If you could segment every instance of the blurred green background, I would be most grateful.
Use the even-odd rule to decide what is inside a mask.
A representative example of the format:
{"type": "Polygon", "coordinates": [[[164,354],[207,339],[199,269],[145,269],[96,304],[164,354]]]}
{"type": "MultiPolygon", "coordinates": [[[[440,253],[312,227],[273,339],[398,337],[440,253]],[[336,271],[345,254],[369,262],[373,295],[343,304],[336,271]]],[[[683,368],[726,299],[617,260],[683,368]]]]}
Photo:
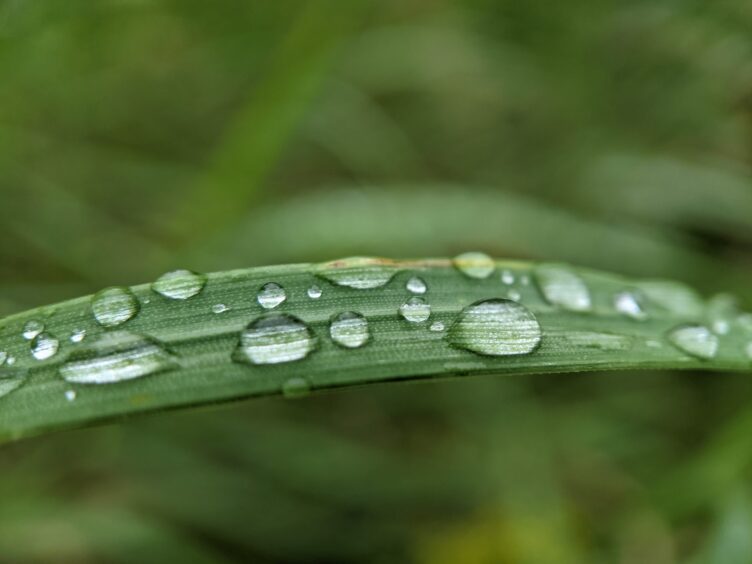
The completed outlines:
{"type": "MultiPolygon", "coordinates": [[[[475,249],[500,257],[561,260],[636,276],[678,278],[709,293],[731,292],[752,305],[752,3],[736,0],[570,0],[566,2],[503,0],[0,0],[0,315],[89,293],[108,285],[142,283],[178,266],[203,271],[371,254],[396,257],[444,256],[475,249]]],[[[0,447],[0,563],[121,562],[515,563],[726,564],[752,562],[752,383],[748,375],[663,372],[482,378],[339,391],[294,402],[273,398],[211,409],[154,416],[96,429],[63,433],[0,447]]]]}

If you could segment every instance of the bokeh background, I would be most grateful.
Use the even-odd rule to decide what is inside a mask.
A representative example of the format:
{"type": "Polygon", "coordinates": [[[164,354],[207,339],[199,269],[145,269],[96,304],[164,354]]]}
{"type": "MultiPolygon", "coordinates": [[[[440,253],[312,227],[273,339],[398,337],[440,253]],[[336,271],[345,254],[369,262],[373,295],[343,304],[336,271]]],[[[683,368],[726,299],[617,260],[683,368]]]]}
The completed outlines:
{"type": "MultiPolygon", "coordinates": [[[[560,260],[637,276],[677,278],[707,293],[732,292],[748,307],[752,302],[752,3],[736,0],[530,0],[0,0],[0,315],[89,293],[105,286],[144,283],[177,266],[202,271],[373,254],[397,257],[444,256],[475,249],[500,257],[560,260]]],[[[134,562],[507,563],[730,564],[752,562],[752,380],[745,374],[644,372],[470,379],[339,391],[296,401],[265,399],[217,408],[152,416],[96,429],[67,432],[0,447],[0,563],[130,563],[134,562]]]]}

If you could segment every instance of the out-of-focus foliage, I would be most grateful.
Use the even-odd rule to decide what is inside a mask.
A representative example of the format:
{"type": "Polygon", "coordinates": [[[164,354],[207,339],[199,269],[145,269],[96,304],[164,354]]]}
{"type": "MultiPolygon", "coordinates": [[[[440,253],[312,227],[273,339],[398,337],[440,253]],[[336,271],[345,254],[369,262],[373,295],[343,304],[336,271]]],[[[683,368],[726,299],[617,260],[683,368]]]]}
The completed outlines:
{"type": "MultiPolygon", "coordinates": [[[[145,282],[176,266],[205,270],[280,262],[313,261],[349,254],[427,256],[481,249],[492,255],[568,261],[648,277],[669,275],[711,292],[733,291],[747,307],[752,299],[752,4],[728,0],[522,2],[511,0],[281,0],[1,0],[0,22],[0,315],[78,295],[109,285],[145,282]]],[[[480,379],[334,393],[299,401],[267,400],[27,441],[0,449],[0,562],[448,562],[712,564],[749,561],[752,508],[752,385],[747,375],[626,373],[480,379]]]]}

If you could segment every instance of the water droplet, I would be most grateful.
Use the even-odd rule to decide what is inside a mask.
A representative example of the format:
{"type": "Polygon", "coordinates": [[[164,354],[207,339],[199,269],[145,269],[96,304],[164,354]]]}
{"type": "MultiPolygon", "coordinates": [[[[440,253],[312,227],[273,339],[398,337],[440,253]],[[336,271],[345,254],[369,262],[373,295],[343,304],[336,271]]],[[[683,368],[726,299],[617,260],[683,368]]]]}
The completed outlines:
{"type": "Polygon", "coordinates": [[[412,323],[422,323],[429,319],[431,312],[431,306],[422,297],[413,297],[409,299],[400,307],[399,312],[404,319],[412,323]]]}
{"type": "Polygon", "coordinates": [[[6,361],[6,364],[9,366],[13,366],[16,362],[17,359],[14,356],[10,355],[9,355],[6,361]]]}
{"type": "Polygon", "coordinates": [[[662,281],[648,281],[640,282],[639,286],[642,294],[646,296],[650,302],[660,306],[664,309],[683,317],[699,317],[703,315],[705,306],[704,302],[698,294],[690,288],[682,284],[671,281],[662,281]]]}
{"type": "Polygon", "coordinates": [[[707,319],[710,321],[712,330],[719,335],[726,335],[731,331],[732,321],[738,320],[740,312],[737,298],[729,294],[718,294],[710,299],[706,309],[707,319]]]}
{"type": "Polygon", "coordinates": [[[216,314],[221,314],[227,312],[230,308],[225,304],[219,303],[212,306],[212,312],[216,314]]]}
{"type": "Polygon", "coordinates": [[[187,300],[199,294],[203,289],[207,281],[207,277],[185,269],[179,269],[164,274],[151,285],[152,290],[161,295],[169,299],[178,300],[187,300]]]}
{"type": "Polygon", "coordinates": [[[360,290],[374,289],[385,286],[397,273],[401,268],[398,263],[386,259],[354,257],[323,264],[318,267],[317,274],[322,277],[337,285],[360,290]]]}
{"type": "Polygon", "coordinates": [[[294,316],[283,314],[273,314],[258,319],[251,323],[240,335],[240,342],[233,356],[234,360],[253,364],[276,364],[296,361],[307,357],[314,349],[316,345],[316,339],[311,329],[302,321],[294,316]]]}
{"type": "Polygon", "coordinates": [[[59,342],[57,338],[47,333],[41,333],[31,341],[31,352],[34,358],[41,361],[51,358],[58,352],[59,346],[59,342]]]}
{"type": "Polygon", "coordinates": [[[330,336],[334,342],[346,348],[358,348],[367,343],[370,337],[370,333],[368,323],[365,317],[358,313],[354,312],[344,312],[332,319],[330,326],[330,336]]]}
{"type": "Polygon", "coordinates": [[[669,332],[668,338],[671,343],[683,352],[701,359],[712,359],[716,356],[719,346],[719,339],[707,327],[701,326],[681,326],[669,332]]]}
{"type": "Polygon", "coordinates": [[[521,277],[520,275],[520,284],[523,286],[529,286],[531,282],[530,276],[526,275],[522,275],[521,277]]]}
{"type": "Polygon", "coordinates": [[[549,303],[571,311],[583,312],[591,310],[592,304],[590,293],[584,281],[568,267],[559,265],[540,265],[535,270],[535,275],[542,292],[544,296],[549,303]]]}
{"type": "Polygon", "coordinates": [[[86,337],[87,333],[86,329],[77,329],[72,332],[70,338],[69,337],[70,342],[75,344],[83,342],[86,337]]]}
{"type": "Polygon", "coordinates": [[[712,328],[715,333],[719,335],[726,335],[730,332],[731,326],[729,322],[725,320],[715,320],[712,324],[712,328]]]}
{"type": "Polygon", "coordinates": [[[288,399],[297,399],[308,396],[311,390],[311,385],[304,377],[294,377],[284,382],[282,389],[283,396],[288,399]]]}
{"type": "Polygon", "coordinates": [[[434,332],[440,332],[444,331],[445,327],[444,323],[440,321],[437,321],[430,325],[430,330],[434,332]]]}
{"type": "Polygon", "coordinates": [[[504,284],[508,285],[512,285],[515,281],[515,277],[513,272],[509,270],[504,270],[501,274],[501,280],[504,284]]]}
{"type": "Polygon", "coordinates": [[[7,396],[14,391],[21,387],[25,383],[27,375],[27,371],[23,370],[11,370],[7,368],[0,370],[0,398],[7,396]]]}
{"type": "Polygon", "coordinates": [[[411,277],[406,284],[406,289],[410,292],[414,294],[425,294],[427,290],[427,286],[425,282],[421,278],[417,277],[411,277]]]}
{"type": "Polygon", "coordinates": [[[752,359],[752,342],[751,342],[749,343],[748,343],[745,350],[747,356],[751,361],[752,359]]]}
{"type": "Polygon", "coordinates": [[[460,314],[457,320],[450,330],[449,338],[452,345],[475,353],[492,356],[526,355],[533,352],[541,342],[542,330],[534,314],[521,304],[509,300],[494,299],[479,302],[465,308],[460,314]]]}
{"type": "Polygon", "coordinates": [[[663,343],[659,341],[651,339],[646,341],[646,345],[650,348],[658,349],[663,348],[663,343]]]}
{"type": "Polygon", "coordinates": [[[64,395],[67,401],[72,402],[76,400],[77,394],[74,390],[67,390],[64,395]]]}
{"type": "Polygon", "coordinates": [[[92,312],[97,322],[104,327],[116,327],[130,320],[139,312],[140,306],[135,296],[129,289],[120,287],[106,289],[101,291],[94,296],[92,302],[92,312]]]}
{"type": "Polygon", "coordinates": [[[522,297],[520,292],[516,290],[510,290],[507,294],[508,299],[517,302],[521,301],[522,297]]]}
{"type": "Polygon", "coordinates": [[[30,320],[24,326],[22,335],[24,339],[28,340],[32,340],[45,330],[45,324],[37,320],[30,320]]]}
{"type": "Polygon", "coordinates": [[[648,317],[635,293],[626,291],[617,294],[614,298],[614,306],[618,313],[637,320],[644,320],[648,317]]]}
{"type": "Polygon", "coordinates": [[[272,309],[283,303],[287,298],[285,290],[279,285],[275,283],[267,283],[262,287],[257,296],[258,303],[265,309],[272,309]]]}
{"type": "Polygon", "coordinates": [[[595,349],[607,351],[624,351],[629,350],[633,347],[633,342],[632,338],[627,336],[607,333],[584,331],[567,332],[563,337],[569,344],[578,347],[595,349]]]}
{"type": "Polygon", "coordinates": [[[139,378],[176,368],[178,364],[176,357],[165,349],[157,340],[125,331],[115,331],[101,336],[94,342],[85,347],[74,350],[59,370],[60,376],[69,383],[80,384],[110,384],[139,378]]]}
{"type": "Polygon", "coordinates": [[[318,299],[322,296],[322,292],[321,288],[315,285],[313,286],[312,286],[307,290],[307,294],[309,298],[314,299],[318,299]]]}
{"type": "Polygon", "coordinates": [[[457,256],[453,259],[453,263],[458,270],[468,277],[478,279],[484,279],[489,277],[495,269],[495,264],[492,258],[483,253],[477,252],[468,252],[457,256]]]}

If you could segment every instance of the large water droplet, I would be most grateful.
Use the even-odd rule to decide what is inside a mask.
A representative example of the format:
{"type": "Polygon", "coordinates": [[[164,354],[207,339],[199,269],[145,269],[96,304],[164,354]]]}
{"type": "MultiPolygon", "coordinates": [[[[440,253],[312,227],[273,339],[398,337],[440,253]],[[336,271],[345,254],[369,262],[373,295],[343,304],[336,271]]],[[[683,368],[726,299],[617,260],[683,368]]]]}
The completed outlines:
{"type": "Polygon", "coordinates": [[[59,343],[58,339],[51,335],[43,332],[33,339],[31,343],[31,352],[33,357],[37,360],[46,360],[57,354],[59,347],[59,343]]]}
{"type": "Polygon", "coordinates": [[[13,370],[8,368],[0,369],[0,398],[5,397],[22,386],[25,382],[27,377],[27,371],[17,369],[13,370]]]}
{"type": "Polygon", "coordinates": [[[542,330],[533,313],[521,304],[511,301],[499,299],[494,299],[476,303],[464,309],[450,330],[449,337],[451,345],[479,354],[493,356],[502,356],[523,355],[531,353],[538,347],[542,338],[542,330]]]}
{"type": "Polygon", "coordinates": [[[583,312],[591,310],[592,306],[591,296],[588,288],[584,281],[568,267],[561,265],[540,265],[535,270],[535,275],[543,295],[549,303],[571,311],[583,312]]]}
{"type": "Polygon", "coordinates": [[[92,302],[92,311],[95,318],[99,324],[105,327],[116,327],[130,320],[139,312],[140,306],[138,301],[133,293],[128,288],[115,287],[107,289],[101,291],[94,296],[92,302]]]}
{"type": "Polygon", "coordinates": [[[297,399],[308,396],[311,391],[311,386],[307,379],[300,377],[294,377],[284,382],[282,389],[283,396],[288,399],[297,399]]]}
{"type": "Polygon", "coordinates": [[[421,278],[417,277],[411,277],[406,284],[406,289],[410,292],[414,294],[425,294],[427,290],[427,286],[425,282],[421,278]]]}
{"type": "Polygon", "coordinates": [[[45,324],[37,320],[29,320],[24,326],[22,334],[23,338],[27,340],[32,340],[45,330],[45,324]]]}
{"type": "Polygon", "coordinates": [[[719,346],[719,339],[707,327],[701,326],[681,326],[669,332],[668,337],[669,341],[680,350],[688,354],[701,359],[712,359],[716,356],[719,346]]]}
{"type": "Polygon", "coordinates": [[[429,319],[431,312],[431,306],[422,297],[413,297],[409,299],[400,307],[399,312],[404,319],[412,323],[422,323],[429,319]]]}
{"type": "Polygon", "coordinates": [[[68,382],[78,384],[107,384],[130,380],[174,369],[179,365],[176,357],[165,349],[157,340],[125,331],[116,331],[104,335],[86,347],[74,350],[59,370],[60,376],[68,382]]]}
{"type": "Polygon", "coordinates": [[[315,285],[308,288],[307,293],[308,297],[312,299],[318,299],[322,296],[322,292],[321,288],[315,285]]]}
{"type": "Polygon", "coordinates": [[[316,339],[311,329],[302,321],[294,316],[283,314],[273,314],[258,319],[251,323],[240,335],[240,342],[233,356],[235,361],[256,364],[275,364],[291,362],[303,359],[313,351],[316,345],[316,339]]]}
{"type": "Polygon", "coordinates": [[[272,309],[283,303],[287,298],[285,290],[279,285],[275,283],[267,283],[262,287],[257,296],[258,303],[265,309],[272,309]]]}
{"type": "Polygon", "coordinates": [[[187,300],[199,294],[203,289],[207,280],[206,276],[184,269],[179,269],[167,273],[163,275],[153,283],[151,287],[153,291],[167,298],[175,300],[187,300]]]}
{"type": "Polygon", "coordinates": [[[483,253],[477,252],[468,252],[457,256],[453,259],[453,263],[458,270],[468,277],[478,279],[484,279],[489,277],[495,269],[495,264],[492,258],[483,253]]]}
{"type": "Polygon", "coordinates": [[[354,312],[344,312],[333,318],[330,324],[330,336],[335,343],[346,348],[357,348],[361,347],[367,343],[370,337],[370,333],[368,323],[365,317],[358,313],[354,312]]]}
{"type": "Polygon", "coordinates": [[[614,298],[614,306],[617,311],[623,315],[638,320],[645,320],[647,315],[642,306],[640,300],[635,293],[627,291],[616,294],[614,298]]]}
{"type": "Polygon", "coordinates": [[[337,285],[360,290],[374,289],[385,286],[397,273],[401,268],[397,263],[385,259],[354,257],[323,264],[318,267],[317,274],[322,277],[337,285]]]}

